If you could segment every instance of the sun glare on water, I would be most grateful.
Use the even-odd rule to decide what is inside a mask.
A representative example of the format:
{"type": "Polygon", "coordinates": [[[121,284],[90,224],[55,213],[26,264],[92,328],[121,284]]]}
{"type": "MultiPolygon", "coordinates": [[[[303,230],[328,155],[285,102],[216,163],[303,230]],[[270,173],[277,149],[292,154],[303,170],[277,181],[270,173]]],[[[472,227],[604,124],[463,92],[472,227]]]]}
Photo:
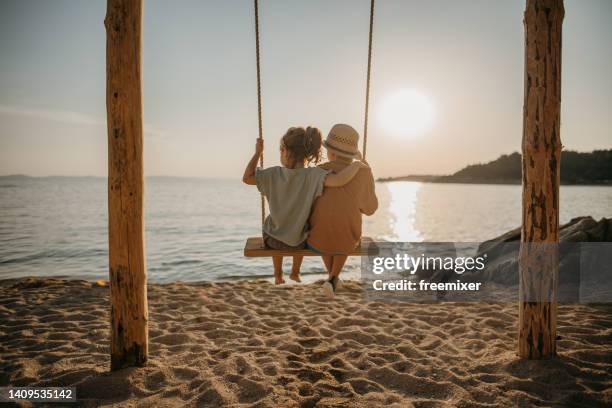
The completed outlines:
{"type": "Polygon", "coordinates": [[[425,133],[432,127],[435,117],[435,109],[433,101],[426,93],[411,89],[405,89],[396,92],[388,96],[382,103],[379,117],[384,128],[391,134],[404,137],[408,137],[419,136],[425,133]]]}

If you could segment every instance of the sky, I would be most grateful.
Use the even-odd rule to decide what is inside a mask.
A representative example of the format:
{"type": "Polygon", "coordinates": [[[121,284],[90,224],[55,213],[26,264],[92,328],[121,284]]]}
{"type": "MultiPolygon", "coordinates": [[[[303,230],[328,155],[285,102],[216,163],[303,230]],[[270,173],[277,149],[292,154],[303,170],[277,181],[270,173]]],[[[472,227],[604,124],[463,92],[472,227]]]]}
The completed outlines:
{"type": "MultiPolygon", "coordinates": [[[[523,83],[523,1],[455,0],[378,0],[376,4],[368,145],[368,159],[377,178],[409,174],[448,174],[468,164],[491,161],[502,154],[521,150],[523,83]],[[433,112],[430,125],[415,132],[401,132],[390,128],[387,102],[403,91],[416,92],[430,102],[433,112]]],[[[253,5],[251,0],[145,0],[142,53],[145,136],[145,174],[239,179],[253,151],[257,132],[257,112],[253,5]]],[[[0,174],[106,176],[107,145],[105,95],[105,0],[0,0],[0,174]]],[[[266,142],[265,165],[278,165],[278,141],[289,126],[318,126],[325,135],[334,123],[350,123],[361,133],[363,128],[369,0],[260,0],[260,16],[264,138],[266,142]]],[[[612,147],[612,0],[566,0],[563,37],[561,137],[565,149],[584,151],[612,147]]]]}

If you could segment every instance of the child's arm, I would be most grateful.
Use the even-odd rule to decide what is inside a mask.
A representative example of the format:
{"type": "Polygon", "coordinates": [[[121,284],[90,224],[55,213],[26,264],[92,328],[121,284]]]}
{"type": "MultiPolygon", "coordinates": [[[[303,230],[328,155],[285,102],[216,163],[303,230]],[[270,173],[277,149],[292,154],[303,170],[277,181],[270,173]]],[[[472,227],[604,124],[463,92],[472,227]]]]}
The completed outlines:
{"type": "Polygon", "coordinates": [[[243,177],[243,183],[250,185],[256,185],[255,173],[258,161],[263,151],[263,139],[257,139],[256,145],[255,152],[246,167],[243,177]]]}
{"type": "Polygon", "coordinates": [[[364,167],[366,168],[368,167],[366,163],[358,161],[355,161],[338,173],[336,174],[329,174],[325,179],[324,186],[329,187],[339,187],[343,186],[352,180],[358,172],[360,168],[364,167]]]}

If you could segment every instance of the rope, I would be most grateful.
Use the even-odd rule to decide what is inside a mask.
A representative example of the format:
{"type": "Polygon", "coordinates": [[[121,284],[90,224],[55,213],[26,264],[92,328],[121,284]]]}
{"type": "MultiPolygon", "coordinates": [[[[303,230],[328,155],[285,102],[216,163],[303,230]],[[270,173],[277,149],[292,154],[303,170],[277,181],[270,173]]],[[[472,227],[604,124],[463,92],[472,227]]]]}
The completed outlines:
{"type": "Polygon", "coordinates": [[[370,11],[369,29],[368,50],[367,72],[366,87],[365,112],[364,122],[363,143],[362,153],[364,161],[366,158],[367,139],[368,131],[368,125],[369,103],[370,90],[371,72],[372,46],[373,33],[374,11],[375,0],[371,0],[370,11]]]}
{"type": "MultiPolygon", "coordinates": [[[[366,157],[368,124],[369,104],[371,73],[372,47],[375,0],[371,0],[370,9],[368,48],[367,77],[366,82],[366,92],[365,107],[363,141],[362,155],[364,160],[366,157]]],[[[258,126],[259,134],[258,139],[263,140],[262,111],[261,81],[260,74],[260,48],[259,23],[258,0],[254,0],[255,31],[256,47],[256,60],[257,82],[258,116],[258,126]]],[[[263,230],[265,219],[265,202],[264,195],[261,193],[261,222],[263,230]]],[[[263,152],[259,162],[261,168],[264,164],[263,152]]]]}
{"type": "MultiPolygon", "coordinates": [[[[263,140],[262,111],[261,81],[260,78],[260,51],[259,28],[258,0],[254,0],[255,29],[256,49],[256,61],[257,83],[258,116],[258,126],[259,134],[258,139],[263,140]]],[[[263,230],[265,219],[265,200],[262,192],[260,196],[261,202],[261,222],[263,230]]],[[[263,151],[258,162],[263,169],[264,162],[263,151]]]]}

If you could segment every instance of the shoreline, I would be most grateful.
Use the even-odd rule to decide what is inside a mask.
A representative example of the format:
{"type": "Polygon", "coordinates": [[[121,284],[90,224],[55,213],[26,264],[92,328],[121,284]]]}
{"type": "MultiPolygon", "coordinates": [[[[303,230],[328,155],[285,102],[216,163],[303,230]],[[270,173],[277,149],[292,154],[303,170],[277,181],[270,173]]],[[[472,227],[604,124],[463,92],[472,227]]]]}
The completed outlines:
{"type": "MultiPolygon", "coordinates": [[[[274,283],[274,276],[271,272],[270,274],[251,275],[247,276],[233,275],[227,276],[222,279],[208,280],[199,280],[187,281],[179,280],[164,282],[147,280],[147,285],[169,285],[177,283],[191,285],[218,283],[228,283],[242,281],[262,281],[274,283]]],[[[109,279],[108,275],[96,278],[83,275],[51,275],[47,276],[33,275],[24,276],[0,278],[0,287],[5,286],[5,284],[29,279],[45,279],[71,281],[79,281],[93,283],[103,281],[108,283],[109,279]]],[[[324,280],[328,276],[322,267],[320,272],[302,272],[300,275],[303,284],[309,284],[324,280]]],[[[359,272],[351,271],[344,271],[342,280],[359,281],[361,280],[359,272]]],[[[288,279],[289,271],[284,272],[286,284],[299,284],[288,279]]]]}
{"type": "Polygon", "coordinates": [[[527,361],[515,357],[518,304],[470,303],[419,303],[364,300],[360,283],[348,280],[333,301],[322,296],[318,283],[275,286],[263,280],[243,280],[224,282],[149,284],[149,362],[143,367],[109,372],[109,288],[84,281],[39,278],[0,280],[0,339],[6,347],[0,350],[0,386],[74,386],[82,406],[105,404],[112,406],[301,406],[472,406],[559,405],[604,406],[612,403],[612,305],[559,305],[559,357],[544,361],[527,361]]]}

